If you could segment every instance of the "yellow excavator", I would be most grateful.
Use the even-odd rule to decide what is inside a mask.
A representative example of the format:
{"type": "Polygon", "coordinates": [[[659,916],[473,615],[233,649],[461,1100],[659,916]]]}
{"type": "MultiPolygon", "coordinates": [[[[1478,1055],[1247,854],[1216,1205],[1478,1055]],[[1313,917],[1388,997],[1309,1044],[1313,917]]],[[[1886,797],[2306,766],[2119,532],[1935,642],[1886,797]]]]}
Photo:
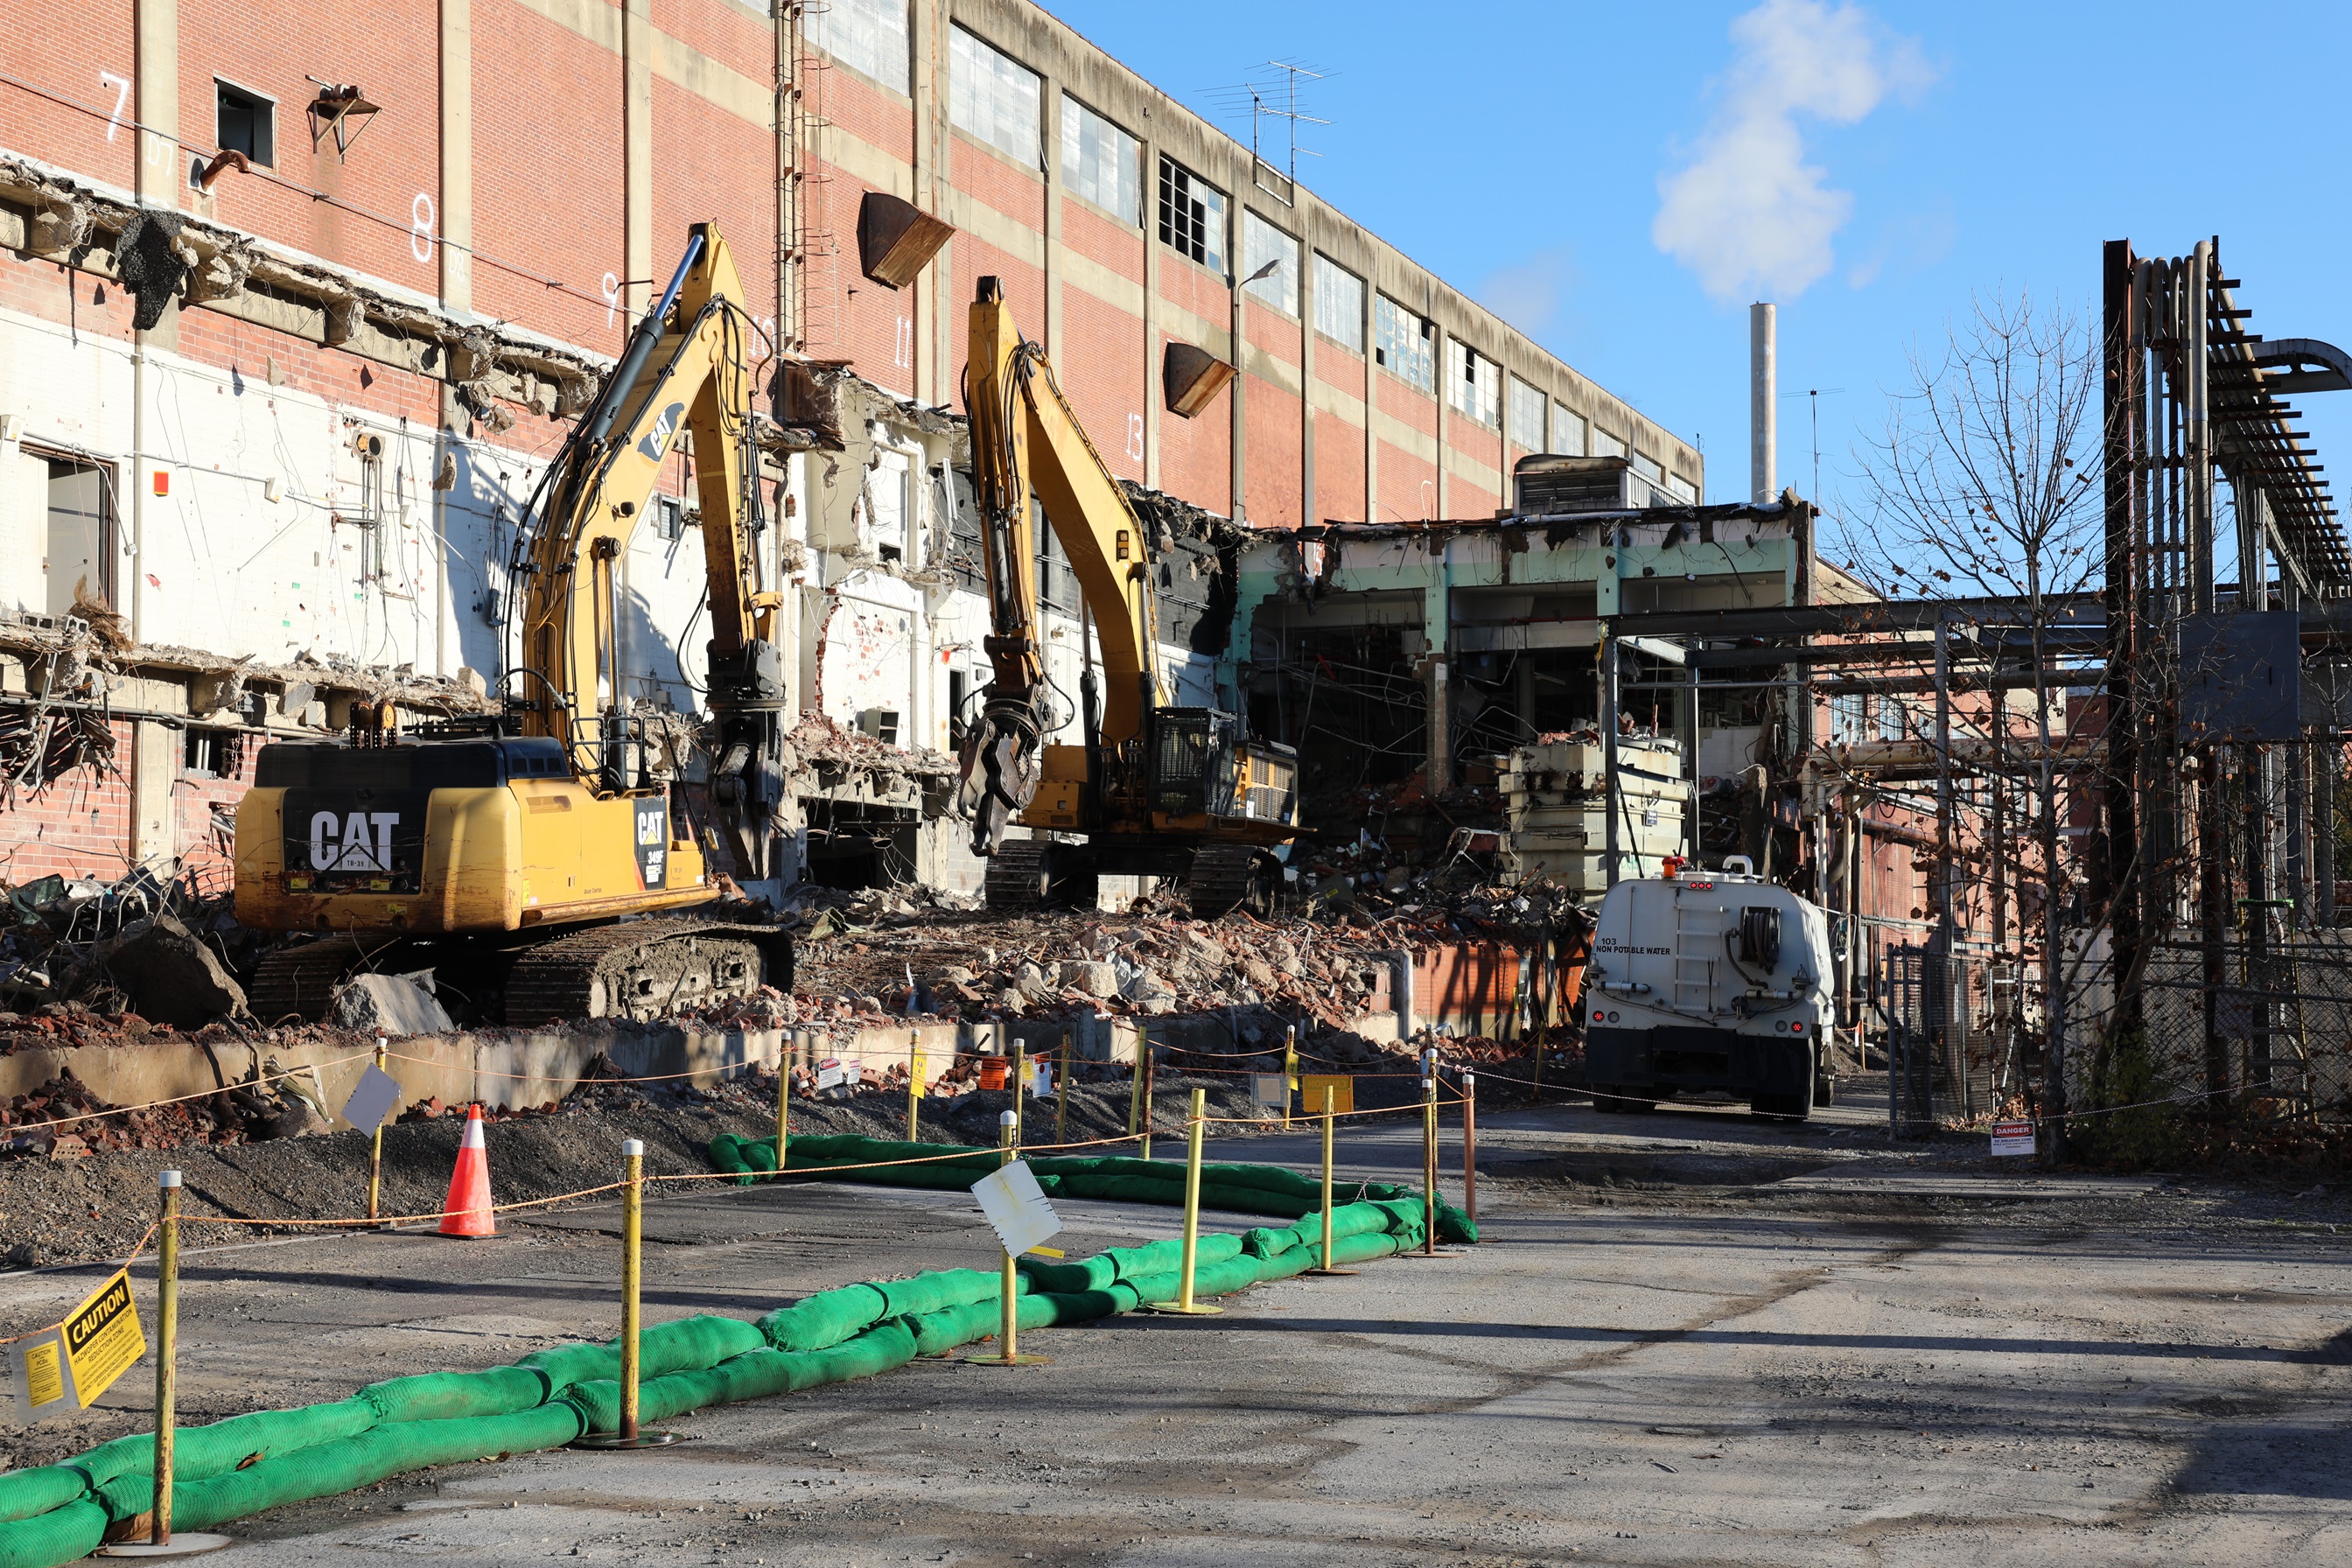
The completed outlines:
{"type": "Polygon", "coordinates": [[[1020,335],[996,278],[982,277],[969,319],[970,352],[964,389],[992,624],[983,644],[992,676],[962,747],[960,805],[973,822],[972,849],[989,859],[983,891],[992,910],[1094,905],[1100,874],[1140,875],[1183,882],[1194,915],[1212,919],[1240,908],[1269,913],[1283,879],[1278,848],[1296,835],[1297,759],[1290,748],[1246,738],[1237,717],[1213,709],[1168,705],[1157,666],[1153,561],[1148,533],[1063,395],[1042,348],[1020,335]],[[1083,593],[1080,745],[1045,742],[1068,717],[1055,711],[1037,606],[1033,497],[1066,552],[1083,593]],[[1016,822],[1032,837],[1008,836],[1016,822]]]}
{"type": "Polygon", "coordinates": [[[533,494],[510,556],[509,685],[499,713],[400,730],[389,704],[356,703],[346,738],[267,744],[236,817],[235,914],[251,929],[320,933],[264,959],[248,999],[257,1017],[320,1017],[350,972],[430,970],[464,1016],[522,1026],[576,1016],[652,1018],[789,982],[788,940],[772,929],[682,915],[719,897],[706,855],[717,832],[692,820],[684,794],[653,778],[648,741],[628,707],[615,634],[614,575],[667,456],[690,430],[710,618],[709,700],[716,721],[711,794],[745,884],[756,888],[780,874],[787,803],[781,754],[790,702],[775,638],[780,594],[759,581],[760,500],[746,344],[754,332],[735,266],[716,224],[695,226],[675,276],[533,494]]]}

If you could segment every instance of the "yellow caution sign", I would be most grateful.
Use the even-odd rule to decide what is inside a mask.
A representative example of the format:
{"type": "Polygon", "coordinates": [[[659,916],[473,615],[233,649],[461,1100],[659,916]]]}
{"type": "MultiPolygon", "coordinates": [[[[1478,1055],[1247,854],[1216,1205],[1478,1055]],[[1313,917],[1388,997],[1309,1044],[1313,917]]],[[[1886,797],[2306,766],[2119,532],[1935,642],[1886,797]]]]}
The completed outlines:
{"type": "Polygon", "coordinates": [[[1300,1103],[1311,1113],[1319,1115],[1323,1109],[1323,1091],[1328,1086],[1332,1091],[1332,1109],[1336,1113],[1346,1114],[1352,1111],[1352,1075],[1304,1075],[1297,1081],[1301,1093],[1300,1103]]]}
{"type": "Polygon", "coordinates": [[[118,1377],[144,1356],[146,1345],[125,1269],[117,1272],[69,1314],[62,1326],[62,1342],[77,1396],[85,1409],[118,1377]]]}

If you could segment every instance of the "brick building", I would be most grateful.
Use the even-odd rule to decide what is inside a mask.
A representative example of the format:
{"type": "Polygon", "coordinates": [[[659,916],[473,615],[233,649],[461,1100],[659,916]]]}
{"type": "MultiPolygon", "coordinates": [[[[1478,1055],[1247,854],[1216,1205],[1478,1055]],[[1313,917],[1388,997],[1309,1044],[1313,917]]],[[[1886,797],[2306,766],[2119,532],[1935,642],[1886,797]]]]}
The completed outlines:
{"type": "MultiPolygon", "coordinates": [[[[19,0],[0,52],[0,702],[92,718],[116,738],[113,773],[11,792],[0,881],[56,868],[100,874],[208,853],[214,810],[236,792],[205,737],[329,728],[353,694],[394,689],[420,710],[471,705],[505,673],[506,561],[526,497],[698,220],[717,219],[735,250],[772,358],[848,362],[846,444],[774,443],[772,580],[785,584],[803,705],[901,742],[945,747],[961,701],[984,679],[972,585],[927,558],[953,543],[956,437],[966,308],[980,276],[999,276],[1115,472],[1190,508],[1260,525],[1489,516],[1506,505],[1512,463],[1536,450],[1623,457],[1661,500],[1703,494],[1699,456],[1024,0],[843,0],[759,9],[729,0],[452,0],[408,9],[160,0],[19,0]],[[57,650],[79,604],[118,611],[132,647],[60,684],[57,650]],[[876,243],[908,206],[952,231],[901,288],[877,280],[876,243]],[[1172,408],[1205,359],[1241,367],[1232,387],[1185,416],[1172,408]]],[[[636,698],[690,710],[699,679],[698,574],[684,503],[657,509],[626,559],[621,623],[636,698]]],[[[1205,684],[1215,655],[1171,647],[1186,681],[1205,684]]],[[[688,495],[680,457],[664,488],[688,495]]]]}

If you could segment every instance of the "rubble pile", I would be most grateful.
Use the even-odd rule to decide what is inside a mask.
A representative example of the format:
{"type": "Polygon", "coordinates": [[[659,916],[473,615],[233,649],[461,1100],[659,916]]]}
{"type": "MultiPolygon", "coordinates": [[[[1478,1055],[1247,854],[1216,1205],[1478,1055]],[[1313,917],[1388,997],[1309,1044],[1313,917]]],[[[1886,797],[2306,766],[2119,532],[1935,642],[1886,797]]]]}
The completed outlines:
{"type": "Polygon", "coordinates": [[[67,1072],[29,1092],[11,1097],[0,1110],[0,1152],[65,1160],[129,1149],[166,1150],[195,1145],[225,1145],[304,1135],[324,1131],[330,1123],[315,1095],[284,1090],[284,1082],[268,1086],[236,1085],[204,1098],[146,1108],[119,1110],[67,1072]]]}

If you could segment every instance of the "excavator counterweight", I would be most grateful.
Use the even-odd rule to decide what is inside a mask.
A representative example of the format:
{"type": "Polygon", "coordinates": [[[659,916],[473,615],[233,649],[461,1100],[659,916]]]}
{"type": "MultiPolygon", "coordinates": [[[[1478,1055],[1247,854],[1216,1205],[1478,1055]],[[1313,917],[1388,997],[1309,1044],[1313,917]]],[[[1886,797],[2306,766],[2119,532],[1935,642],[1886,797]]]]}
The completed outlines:
{"type": "Polygon", "coordinates": [[[648,741],[630,704],[615,624],[616,569],[682,433],[691,432],[706,570],[711,704],[717,731],[711,791],[747,884],[779,874],[787,801],[781,762],[788,697],[774,641],[779,595],[759,581],[760,507],[747,346],[754,332],[730,252],[715,224],[695,226],[675,276],[540,483],[507,562],[512,588],[508,690],[501,711],[401,733],[388,705],[355,705],[347,738],[265,745],[236,820],[236,915],[254,929],[320,934],[265,959],[251,998],[257,1016],[319,1017],[343,974],[358,965],[430,971],[478,1017],[522,1025],[571,1016],[651,1017],[756,992],[764,980],[788,978],[789,945],[771,929],[677,916],[717,900],[719,886],[706,859],[717,833],[692,821],[684,794],[654,779],[648,741]]]}

